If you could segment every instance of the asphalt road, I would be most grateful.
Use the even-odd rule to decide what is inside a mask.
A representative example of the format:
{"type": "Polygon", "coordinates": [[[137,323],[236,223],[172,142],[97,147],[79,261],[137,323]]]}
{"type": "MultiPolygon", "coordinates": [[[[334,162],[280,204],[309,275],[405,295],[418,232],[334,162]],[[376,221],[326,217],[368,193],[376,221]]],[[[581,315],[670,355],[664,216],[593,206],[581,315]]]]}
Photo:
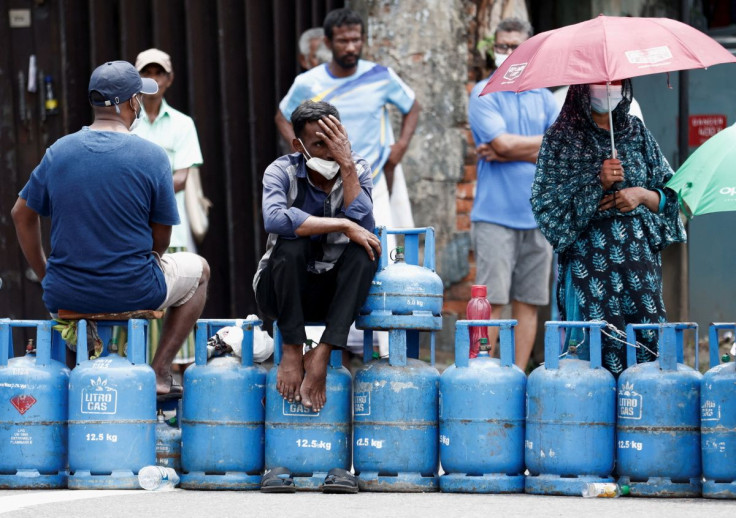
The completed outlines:
{"type": "Polygon", "coordinates": [[[733,518],[736,514],[736,502],[701,499],[662,499],[623,497],[612,499],[585,499],[581,497],[555,497],[527,495],[507,495],[360,493],[356,495],[324,495],[320,493],[302,493],[282,495],[269,495],[256,492],[207,492],[176,489],[168,492],[63,490],[49,491],[0,490],[0,516],[18,518],[106,518],[127,517],[146,518],[171,517],[175,518],[204,517],[226,518],[299,516],[304,517],[346,516],[351,518],[360,517],[471,517],[475,516],[512,518],[588,516],[598,518],[630,516],[640,517],[692,518],[698,516],[712,518],[733,518]]]}

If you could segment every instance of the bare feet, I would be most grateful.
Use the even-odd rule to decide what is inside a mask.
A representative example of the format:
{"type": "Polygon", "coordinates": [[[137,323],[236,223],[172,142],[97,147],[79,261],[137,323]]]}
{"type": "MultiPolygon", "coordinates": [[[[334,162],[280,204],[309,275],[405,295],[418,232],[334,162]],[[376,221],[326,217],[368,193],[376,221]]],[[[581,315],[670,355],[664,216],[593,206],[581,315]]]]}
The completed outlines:
{"type": "Polygon", "coordinates": [[[299,390],[304,374],[304,367],[302,355],[302,350],[303,346],[300,344],[283,344],[283,354],[277,372],[277,383],[276,388],[281,395],[291,403],[295,401],[299,402],[301,398],[299,390]]]}
{"type": "Polygon", "coordinates": [[[331,345],[320,343],[317,347],[307,352],[304,356],[304,362],[305,374],[300,390],[303,405],[317,412],[323,408],[326,402],[326,375],[332,349],[331,345]]]}

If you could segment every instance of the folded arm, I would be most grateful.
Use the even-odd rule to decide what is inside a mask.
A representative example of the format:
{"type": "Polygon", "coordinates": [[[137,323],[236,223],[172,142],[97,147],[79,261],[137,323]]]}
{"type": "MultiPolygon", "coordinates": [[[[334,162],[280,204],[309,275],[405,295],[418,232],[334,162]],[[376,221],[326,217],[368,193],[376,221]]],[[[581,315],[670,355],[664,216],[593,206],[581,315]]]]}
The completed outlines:
{"type": "Polygon", "coordinates": [[[481,149],[485,146],[489,147],[492,152],[496,156],[495,160],[508,162],[509,161],[524,161],[534,163],[536,162],[543,136],[542,135],[528,136],[506,133],[497,137],[488,144],[483,144],[478,147],[477,151],[480,156],[488,160],[487,155],[487,149],[481,149]]]}
{"type": "Polygon", "coordinates": [[[302,237],[325,234],[333,232],[340,232],[346,235],[351,241],[364,247],[370,258],[374,261],[375,257],[374,251],[380,255],[381,251],[380,241],[376,235],[358,224],[346,218],[341,218],[319,217],[310,215],[304,221],[296,230],[296,235],[302,237]]]}

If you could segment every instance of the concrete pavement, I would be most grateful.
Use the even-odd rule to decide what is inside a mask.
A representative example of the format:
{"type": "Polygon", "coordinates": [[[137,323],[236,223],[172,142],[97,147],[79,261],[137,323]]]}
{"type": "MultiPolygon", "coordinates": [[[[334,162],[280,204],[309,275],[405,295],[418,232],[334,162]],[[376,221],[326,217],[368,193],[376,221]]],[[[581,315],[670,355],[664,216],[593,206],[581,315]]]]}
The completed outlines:
{"type": "Polygon", "coordinates": [[[696,515],[711,518],[733,518],[736,514],[736,502],[699,499],[659,499],[622,497],[614,499],[586,499],[575,497],[553,497],[526,495],[501,495],[362,493],[355,495],[323,495],[319,493],[302,493],[282,495],[268,495],[257,492],[204,492],[179,489],[167,492],[125,491],[26,491],[8,490],[0,491],[0,517],[27,518],[110,518],[135,516],[139,518],[264,517],[298,516],[305,517],[346,516],[352,518],[406,517],[439,518],[475,516],[513,518],[588,516],[598,518],[633,516],[637,518],[691,518],[696,515]]]}

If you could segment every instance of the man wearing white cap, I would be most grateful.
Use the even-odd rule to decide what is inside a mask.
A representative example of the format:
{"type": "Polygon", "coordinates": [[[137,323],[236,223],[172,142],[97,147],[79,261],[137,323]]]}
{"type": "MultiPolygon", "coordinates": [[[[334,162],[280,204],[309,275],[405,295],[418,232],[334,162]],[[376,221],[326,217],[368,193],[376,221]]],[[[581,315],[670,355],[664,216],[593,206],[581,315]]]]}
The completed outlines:
{"type": "MultiPolygon", "coordinates": [[[[146,96],[143,101],[144,116],[133,132],[143,138],[159,145],[165,150],[168,157],[172,173],[177,205],[181,224],[173,226],[169,252],[192,251],[196,250],[185,205],[184,189],[191,169],[199,167],[203,161],[194,121],[187,115],[171,107],[163,97],[174,81],[174,72],[170,55],[154,47],[139,53],[136,59],[135,66],[141,76],[155,81],[158,86],[158,93],[146,96]]],[[[187,338],[174,359],[175,366],[182,371],[194,360],[194,338],[192,333],[187,338]]],[[[156,350],[160,326],[157,321],[151,324],[151,338],[149,342],[149,357],[153,356],[156,350]]]]}
{"type": "Polygon", "coordinates": [[[169,159],[174,177],[174,184],[181,223],[172,229],[171,247],[184,247],[189,250],[195,249],[184,205],[184,190],[190,168],[202,166],[203,160],[195,125],[191,117],[171,107],[163,97],[175,78],[170,55],[158,49],[152,48],[139,53],[136,59],[135,66],[142,77],[154,80],[158,85],[158,92],[143,99],[144,116],[140,124],[134,129],[134,133],[163,147],[169,159]]]}
{"type": "MultiPolygon", "coordinates": [[[[204,306],[210,271],[205,259],[191,253],[165,254],[173,226],[179,222],[168,161],[162,148],[129,133],[142,111],[141,94],[152,95],[158,91],[155,81],[141,78],[133,65],[124,61],[104,63],[91,74],[87,95],[94,111],[94,123],[58,140],[50,147],[22,190],[11,212],[20,245],[26,259],[42,283],[44,303],[53,316],[61,309],[84,313],[121,312],[136,310],[169,308],[161,342],[152,363],[156,376],[158,394],[181,394],[181,386],[173,385],[170,364],[184,338],[192,329],[204,306]],[[40,216],[51,218],[51,252],[47,259],[42,245],[40,216]]],[[[67,363],[74,362],[74,355],[67,353],[67,363]]]]}

